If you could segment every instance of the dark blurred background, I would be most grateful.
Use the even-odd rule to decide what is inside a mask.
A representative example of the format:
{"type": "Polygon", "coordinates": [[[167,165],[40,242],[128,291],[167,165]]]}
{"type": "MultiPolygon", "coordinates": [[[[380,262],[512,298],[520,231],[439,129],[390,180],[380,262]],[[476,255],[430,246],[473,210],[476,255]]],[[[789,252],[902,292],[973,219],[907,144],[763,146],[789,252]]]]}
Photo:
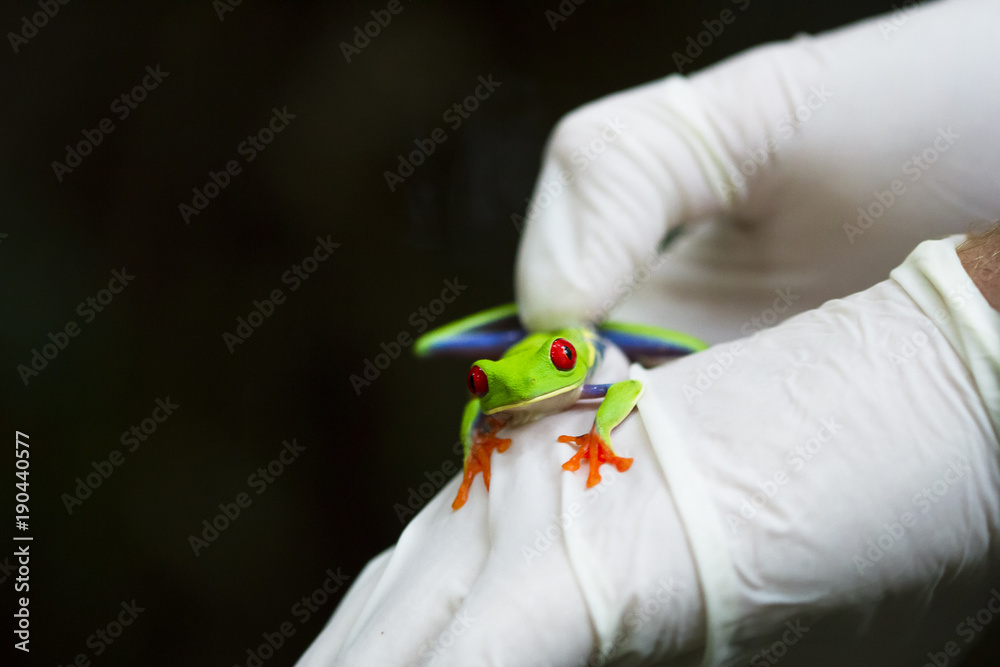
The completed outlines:
{"type": "MultiPolygon", "coordinates": [[[[524,213],[547,133],[562,115],[587,101],[677,71],[673,57],[726,8],[737,15],[687,69],[698,69],[756,44],[833,27],[894,9],[890,0],[823,3],[712,0],[692,2],[382,2],[187,2],[97,3],[18,0],[2,3],[0,56],[3,90],[0,142],[0,299],[4,311],[2,413],[7,441],[17,429],[30,435],[31,653],[10,664],[70,665],[79,653],[99,665],[244,665],[263,637],[288,621],[295,631],[264,665],[291,665],[316,636],[348,584],[306,613],[302,604],[332,573],[354,577],[371,557],[392,544],[425,495],[440,486],[442,464],[460,459],[453,449],[464,396],[464,362],[417,363],[404,348],[395,359],[377,356],[400,336],[510,300],[518,230],[511,217],[524,213]],[[143,610],[110,644],[95,635],[133,602],[143,610]],[[211,540],[210,523],[243,492],[251,502],[211,540]],[[306,280],[285,273],[314,253],[318,237],[339,245],[324,262],[305,261],[306,280]],[[253,306],[280,289],[285,300],[260,322],[253,306]],[[435,146],[409,176],[400,159],[419,147],[435,146]],[[119,293],[101,292],[122,269],[133,277],[119,293]],[[282,131],[260,136],[261,151],[242,143],[273,121],[282,131]],[[454,303],[437,308],[445,280],[459,285],[454,303]],[[272,463],[292,439],[301,449],[288,465],[272,463]],[[460,112],[445,113],[475,93],[481,79],[494,82],[460,112]],[[236,343],[238,317],[260,324],[236,343]],[[359,38],[356,30],[381,17],[376,37],[359,38]],[[406,176],[390,189],[386,171],[406,176]],[[240,173],[219,176],[233,160],[240,173]],[[167,417],[156,401],[177,405],[167,417]],[[271,464],[270,481],[255,472],[271,464]],[[95,133],[106,117],[114,129],[95,133]]],[[[15,595],[8,546],[0,548],[6,638],[15,595]]]]}

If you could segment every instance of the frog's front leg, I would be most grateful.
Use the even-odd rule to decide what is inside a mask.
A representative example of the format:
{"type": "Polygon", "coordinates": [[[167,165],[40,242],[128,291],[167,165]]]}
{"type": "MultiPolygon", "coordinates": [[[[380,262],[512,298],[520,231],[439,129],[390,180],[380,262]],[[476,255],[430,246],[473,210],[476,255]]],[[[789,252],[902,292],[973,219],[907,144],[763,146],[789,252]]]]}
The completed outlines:
{"type": "Polygon", "coordinates": [[[463,480],[452,506],[454,510],[461,508],[466,502],[471,485],[476,475],[481,472],[488,492],[490,484],[490,458],[494,449],[502,453],[509,447],[511,440],[498,438],[493,435],[502,428],[504,421],[497,417],[484,415],[481,411],[479,398],[474,398],[467,403],[463,416],[461,431],[464,452],[463,471],[463,480]]]}
{"type": "Polygon", "coordinates": [[[573,444],[579,448],[575,455],[563,465],[564,469],[571,471],[579,469],[581,461],[587,460],[589,464],[587,487],[592,487],[601,481],[599,469],[602,464],[611,463],[621,472],[628,470],[634,459],[620,457],[615,454],[611,446],[611,432],[634,408],[643,391],[643,385],[638,380],[628,380],[613,384],[608,389],[604,399],[599,408],[591,432],[578,436],[559,436],[558,441],[573,444]]]}

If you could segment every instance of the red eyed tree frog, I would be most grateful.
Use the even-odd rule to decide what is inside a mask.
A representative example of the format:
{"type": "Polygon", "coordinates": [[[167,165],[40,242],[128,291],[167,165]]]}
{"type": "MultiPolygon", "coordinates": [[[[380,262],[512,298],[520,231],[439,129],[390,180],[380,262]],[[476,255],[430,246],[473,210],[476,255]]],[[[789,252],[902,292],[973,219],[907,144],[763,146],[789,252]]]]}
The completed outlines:
{"type": "Polygon", "coordinates": [[[484,356],[470,367],[466,381],[472,396],[465,408],[461,425],[461,439],[464,449],[463,480],[452,506],[455,511],[464,505],[475,476],[481,472],[488,492],[490,483],[490,461],[493,451],[505,452],[512,440],[496,437],[503,427],[520,425],[563,410],[579,400],[602,399],[591,431],[578,436],[560,436],[557,441],[577,446],[577,451],[562,467],[570,472],[578,470],[582,461],[589,463],[588,488],[600,483],[600,465],[613,464],[621,473],[629,469],[633,459],[617,456],[611,445],[611,431],[631,413],[644,390],[640,382],[629,379],[610,384],[587,384],[609,343],[619,346],[632,360],[646,361],[685,355],[705,348],[707,344],[686,334],[644,325],[606,322],[595,331],[585,328],[529,333],[518,325],[514,303],[474,314],[421,336],[414,345],[417,356],[484,356]]]}

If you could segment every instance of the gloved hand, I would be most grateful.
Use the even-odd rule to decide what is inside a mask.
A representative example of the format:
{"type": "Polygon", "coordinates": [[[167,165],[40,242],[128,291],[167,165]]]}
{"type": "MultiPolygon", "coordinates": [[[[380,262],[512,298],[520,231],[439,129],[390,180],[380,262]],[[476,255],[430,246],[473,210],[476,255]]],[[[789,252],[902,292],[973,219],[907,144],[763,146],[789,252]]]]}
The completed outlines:
{"type": "Polygon", "coordinates": [[[923,239],[969,231],[970,223],[996,220],[1000,206],[1000,134],[995,129],[1000,93],[992,84],[1000,57],[1000,4],[986,0],[955,0],[911,8],[828,33],[759,47],[686,78],[676,75],[590,103],[562,119],[550,139],[524,230],[517,267],[516,285],[522,318],[531,329],[546,330],[603,318],[614,304],[630,296],[613,318],[682,329],[712,342],[730,340],[878,282],[923,239]],[[654,251],[667,229],[687,228],[661,260],[654,251]]]}
{"type": "MultiPolygon", "coordinates": [[[[775,320],[876,281],[920,239],[996,215],[998,146],[989,126],[998,95],[986,85],[998,49],[991,40],[1000,12],[987,2],[936,4],[907,15],[899,30],[884,34],[875,20],[833,34],[758,49],[687,80],[672,78],[598,102],[568,117],[552,137],[517,267],[522,318],[537,329],[592,320],[640,281],[663,231],[682,222],[693,227],[633,298],[642,308],[614,316],[683,329],[716,341],[754,334],[649,372],[630,370],[647,388],[638,411],[614,431],[615,448],[636,463],[585,492],[585,469],[571,474],[558,467],[573,451],[555,438],[587,430],[595,409],[584,406],[501,434],[514,440],[508,452],[494,455],[491,492],[477,481],[463,510],[449,508],[460,480],[452,480],[405,529],[397,546],[369,564],[300,664],[601,664],[605,659],[690,664],[908,664],[905,660],[950,660],[980,634],[997,580],[1000,489],[997,453],[1000,320],[965,275],[949,240],[922,246],[891,280],[760,333],[775,320]],[[745,182],[732,176],[742,149],[761,146],[766,156],[745,182]],[[813,94],[809,120],[781,123],[813,94]],[[575,170],[572,184],[546,188],[563,170],[575,170]],[[590,148],[591,159],[573,152],[603,134],[590,148]],[[858,224],[858,205],[873,219],[858,224]]],[[[620,380],[625,361],[611,357],[600,372],[620,380]]]]}
{"type": "MultiPolygon", "coordinates": [[[[461,479],[455,478],[409,523],[396,546],[368,564],[300,665],[598,665],[603,664],[738,665],[866,665],[947,664],[969,647],[1000,609],[1000,493],[997,434],[1000,420],[1000,313],[992,309],[966,274],[954,250],[956,239],[925,242],[890,279],[844,300],[836,300],[741,341],[726,343],[647,372],[634,365],[629,373],[646,386],[637,411],[613,432],[615,450],[635,462],[622,474],[605,465],[602,483],[586,491],[586,466],[572,474],[559,467],[574,451],[557,436],[587,432],[596,407],[583,404],[525,427],[503,429],[511,448],[493,455],[490,492],[477,480],[461,510],[450,509],[461,479]]],[[[608,355],[595,382],[619,380],[628,369],[621,355],[608,355]]]]}

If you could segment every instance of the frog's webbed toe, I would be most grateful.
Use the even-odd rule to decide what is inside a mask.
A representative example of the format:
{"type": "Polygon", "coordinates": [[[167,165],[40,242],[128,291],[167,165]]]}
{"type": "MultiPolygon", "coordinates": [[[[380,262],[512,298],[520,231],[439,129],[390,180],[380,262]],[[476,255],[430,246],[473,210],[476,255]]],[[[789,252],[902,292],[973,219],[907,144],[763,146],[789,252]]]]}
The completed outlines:
{"type": "Polygon", "coordinates": [[[589,464],[587,487],[593,487],[601,481],[599,469],[601,465],[610,463],[614,465],[620,473],[627,471],[633,463],[633,459],[621,457],[616,455],[610,445],[603,440],[598,433],[596,424],[590,432],[579,436],[571,436],[565,435],[558,437],[559,442],[572,444],[578,447],[578,451],[562,466],[565,470],[572,471],[578,470],[582,461],[586,460],[589,464]]]}
{"type": "Polygon", "coordinates": [[[510,446],[511,440],[494,437],[493,432],[478,432],[473,435],[471,447],[464,463],[464,471],[463,480],[452,506],[454,510],[461,508],[466,502],[470,488],[477,474],[482,473],[485,486],[488,492],[490,484],[490,462],[493,451],[504,452],[510,446]]]}

